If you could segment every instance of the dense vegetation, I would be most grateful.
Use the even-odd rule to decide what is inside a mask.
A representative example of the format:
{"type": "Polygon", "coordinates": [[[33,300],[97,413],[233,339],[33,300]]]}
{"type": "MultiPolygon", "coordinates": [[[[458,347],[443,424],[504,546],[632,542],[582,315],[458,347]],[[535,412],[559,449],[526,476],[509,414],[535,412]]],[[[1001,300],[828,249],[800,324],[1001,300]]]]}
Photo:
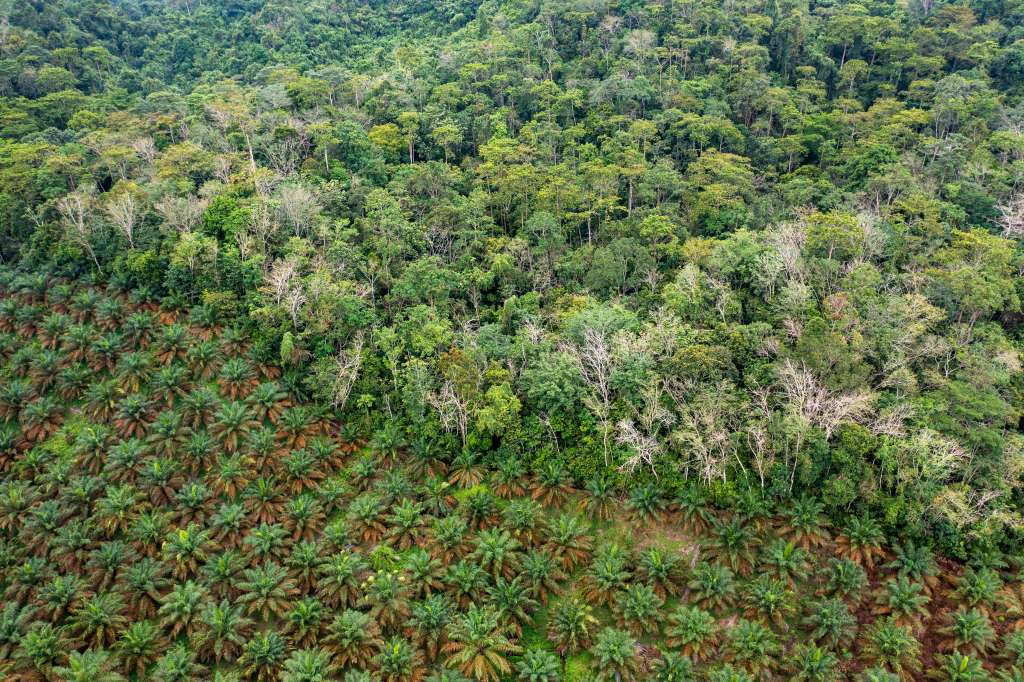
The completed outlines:
{"type": "Polygon", "coordinates": [[[872,664],[915,675],[945,666],[1009,670],[1024,518],[1024,383],[1020,358],[1024,252],[1024,0],[645,0],[0,0],[0,417],[4,611],[0,654],[17,674],[89,666],[145,678],[148,664],[209,667],[247,654],[244,676],[271,679],[293,651],[304,663],[382,669],[389,649],[428,666],[449,660],[470,626],[515,668],[541,644],[564,598],[592,605],[601,627],[570,646],[556,638],[559,671],[615,654],[647,670],[680,654],[699,668],[729,663],[760,677],[791,675],[798,651],[847,678],[872,664]],[[408,609],[439,591],[452,622],[423,641],[366,595],[366,571],[412,579],[413,544],[439,561],[437,587],[399,589],[408,609]],[[227,652],[205,650],[198,623],[159,611],[184,589],[204,609],[225,599],[242,632],[227,652]],[[592,561],[621,570],[623,583],[599,597],[567,594],[548,604],[524,571],[538,551],[561,565],[551,589],[584,584],[592,561]],[[365,564],[350,596],[336,603],[289,561],[296,551],[324,560],[353,550],[365,564]],[[348,659],[328,637],[329,613],[341,607],[374,624],[363,658],[348,659]],[[579,528],[588,546],[568,564],[557,545],[559,529],[583,501],[625,510],[579,528]],[[677,602],[715,622],[707,656],[668,632],[677,602]],[[819,636],[807,620],[829,598],[853,615],[842,637],[819,636]],[[58,638],[85,658],[28,661],[28,631],[58,638]],[[702,572],[729,571],[737,591],[731,599],[694,599],[702,572]],[[829,576],[861,563],[871,594],[834,595],[829,576]],[[245,583],[292,581],[272,602],[250,611],[245,583]],[[227,551],[250,576],[218,584],[203,571],[227,551]],[[467,523],[465,543],[446,555],[434,531],[450,517],[467,523]],[[474,564],[483,571],[471,597],[457,595],[449,569],[474,564]],[[324,609],[322,628],[297,633],[285,624],[294,609],[324,609]],[[149,608],[118,565],[153,570],[149,608]],[[677,562],[663,585],[644,566],[650,547],[677,562]],[[153,636],[146,657],[124,653],[129,623],[153,636]],[[497,595],[516,578],[531,601],[513,614],[497,595]],[[730,648],[745,636],[764,638],[763,666],[730,648]],[[435,506],[425,470],[463,490],[435,506]],[[908,646],[906,659],[871,652],[875,633],[908,646]],[[659,614],[652,622],[631,621],[620,605],[635,597],[659,614]],[[507,571],[477,550],[491,540],[509,543],[507,571]],[[162,544],[206,547],[182,568],[162,544]],[[967,614],[978,641],[951,636],[955,613],[967,614]],[[104,609],[117,617],[96,635],[81,620],[104,609]],[[41,606],[53,580],[68,600],[59,610],[41,606]],[[248,646],[275,649],[270,665],[252,667],[248,646]],[[508,520],[520,512],[539,519],[531,535],[508,520]],[[783,610],[750,605],[763,587],[783,610]],[[114,495],[117,522],[99,510],[114,495]],[[284,520],[296,504],[307,526],[284,520]],[[78,532],[70,561],[63,534],[78,532]],[[517,499],[532,490],[542,508],[517,499]]]}
{"type": "Polygon", "coordinates": [[[966,568],[939,557],[919,542],[887,546],[881,526],[868,516],[851,516],[842,529],[829,526],[822,502],[803,495],[775,513],[762,496],[749,494],[716,509],[699,481],[668,494],[654,482],[634,486],[623,500],[601,475],[576,490],[562,460],[551,459],[532,476],[512,457],[490,472],[466,452],[454,458],[430,448],[368,447],[344,439],[328,411],[303,402],[281,384],[279,367],[258,362],[244,330],[222,324],[201,305],[185,315],[117,293],[26,277],[6,285],[0,314],[6,382],[0,402],[4,417],[19,424],[2,439],[0,502],[4,607],[0,611],[0,673],[6,679],[100,681],[280,680],[284,682],[457,680],[552,682],[560,680],[900,680],[931,673],[940,680],[1020,679],[1024,657],[1024,584],[1018,566],[993,553],[978,553],[966,568]]]}

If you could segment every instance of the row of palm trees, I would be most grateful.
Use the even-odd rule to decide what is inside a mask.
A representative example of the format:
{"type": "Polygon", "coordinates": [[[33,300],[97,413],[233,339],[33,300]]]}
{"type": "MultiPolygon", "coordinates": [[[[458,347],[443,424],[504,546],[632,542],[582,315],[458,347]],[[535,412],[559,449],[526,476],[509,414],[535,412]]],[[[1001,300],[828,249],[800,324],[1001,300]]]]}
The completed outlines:
{"type": "Polygon", "coordinates": [[[799,498],[780,511],[755,494],[741,495],[729,511],[715,509],[697,486],[669,492],[652,483],[636,485],[623,497],[608,478],[596,478],[577,491],[562,463],[550,460],[531,473],[513,459],[490,471],[470,452],[450,458],[424,445],[400,449],[386,432],[364,447],[346,435],[328,412],[304,400],[298,380],[263,362],[259,346],[204,305],[180,314],[121,292],[0,278],[0,498],[0,665],[6,678],[44,680],[409,680],[714,679],[911,679],[927,672],[941,679],[1021,679],[1024,647],[1024,593],[1016,569],[997,556],[979,556],[967,567],[942,564],[922,545],[886,547],[880,525],[856,516],[835,533],[817,500],[799,498]],[[688,539],[687,543],[633,542],[665,528],[688,539]]]}

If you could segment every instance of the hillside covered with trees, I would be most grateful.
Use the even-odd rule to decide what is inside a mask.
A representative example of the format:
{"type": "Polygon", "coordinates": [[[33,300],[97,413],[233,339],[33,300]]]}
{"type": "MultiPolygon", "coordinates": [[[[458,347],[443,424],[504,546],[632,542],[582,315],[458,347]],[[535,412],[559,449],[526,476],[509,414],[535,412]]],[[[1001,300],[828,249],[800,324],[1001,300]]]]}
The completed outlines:
{"type": "Polygon", "coordinates": [[[750,0],[0,0],[0,593],[0,676],[28,680],[469,680],[1024,679],[1024,377],[1021,358],[1024,285],[1024,6],[1022,0],[750,0]]]}

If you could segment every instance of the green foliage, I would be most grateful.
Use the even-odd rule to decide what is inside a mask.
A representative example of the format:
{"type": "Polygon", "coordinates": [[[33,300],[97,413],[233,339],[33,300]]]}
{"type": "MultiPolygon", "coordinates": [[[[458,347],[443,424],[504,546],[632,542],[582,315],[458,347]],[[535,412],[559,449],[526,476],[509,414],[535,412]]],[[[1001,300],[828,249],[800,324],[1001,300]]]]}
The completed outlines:
{"type": "Polygon", "coordinates": [[[1024,19],[1018,2],[603,2],[427,1],[0,1],[0,262],[0,576],[5,600],[0,671],[29,679],[244,676],[257,679],[377,676],[418,679],[451,661],[465,677],[507,676],[529,658],[533,676],[550,676],[550,655],[514,650],[525,627],[564,653],[562,678],[674,676],[679,659],[626,651],[670,639],[710,679],[782,676],[811,679],[884,673],[845,664],[844,649],[898,675],[974,675],[975,660],[1000,650],[1017,578],[998,561],[976,561],[947,587],[946,560],[1022,553],[1021,265],[1024,230],[1024,19]],[[458,653],[397,629],[445,579],[410,550],[437,541],[439,570],[466,589],[453,595],[458,653]],[[357,656],[334,670],[314,635],[319,602],[325,611],[375,613],[357,656]],[[253,616],[221,654],[199,620],[230,595],[253,616]],[[52,630],[20,621],[27,603],[64,594],[66,576],[92,570],[86,592],[33,618],[68,625],[52,630]],[[944,637],[941,662],[917,640],[926,626],[944,637]],[[467,650],[490,644],[501,656],[481,669],[467,650]],[[696,564],[669,551],[690,542],[702,553],[696,564]],[[860,608],[891,621],[851,622],[860,608]],[[111,589],[131,566],[133,590],[111,589]],[[166,643],[134,621],[158,624],[166,643]],[[416,588],[398,579],[415,565],[416,588]],[[388,608],[362,602],[369,591],[388,608]]]}

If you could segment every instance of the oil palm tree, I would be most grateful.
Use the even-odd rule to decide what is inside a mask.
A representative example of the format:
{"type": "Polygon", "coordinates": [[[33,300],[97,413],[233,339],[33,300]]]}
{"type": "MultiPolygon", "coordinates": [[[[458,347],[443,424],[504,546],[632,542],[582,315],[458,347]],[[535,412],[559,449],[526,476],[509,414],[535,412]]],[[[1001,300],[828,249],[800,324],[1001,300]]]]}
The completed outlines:
{"type": "Polygon", "coordinates": [[[620,627],[624,627],[637,637],[642,637],[658,633],[660,628],[658,618],[664,601],[648,583],[630,583],[617,594],[613,605],[613,609],[617,616],[620,627]]]}
{"type": "Polygon", "coordinates": [[[524,483],[525,469],[520,459],[509,458],[500,462],[492,477],[492,488],[495,494],[502,499],[511,500],[522,497],[526,492],[526,487],[524,483]]]}
{"type": "Polygon", "coordinates": [[[466,554],[469,530],[467,521],[460,514],[455,514],[435,520],[430,532],[431,539],[430,550],[445,566],[462,558],[466,554]]]}
{"type": "Polygon", "coordinates": [[[349,506],[348,511],[351,527],[355,535],[363,542],[369,545],[375,544],[381,541],[387,531],[386,518],[386,505],[384,500],[378,495],[374,493],[366,493],[354,499],[349,506]]]}
{"type": "Polygon", "coordinates": [[[716,521],[712,528],[712,537],[705,543],[705,552],[711,558],[729,567],[732,571],[745,576],[749,574],[753,567],[755,560],[755,551],[760,543],[753,527],[746,524],[739,516],[723,521],[716,521]]]}
{"type": "Polygon", "coordinates": [[[557,657],[549,651],[539,648],[527,649],[516,664],[517,679],[527,682],[557,682],[562,679],[562,675],[560,663],[557,657]]]}
{"type": "Polygon", "coordinates": [[[247,359],[235,357],[227,360],[221,365],[217,380],[223,395],[230,401],[245,400],[260,383],[247,359]]]}
{"type": "Polygon", "coordinates": [[[868,632],[862,648],[862,656],[867,663],[876,665],[897,675],[902,679],[909,679],[920,670],[921,645],[908,628],[897,623],[893,617],[878,620],[868,632]]]}
{"type": "Polygon", "coordinates": [[[334,657],[334,662],[341,667],[365,668],[369,666],[377,650],[383,645],[378,625],[367,613],[348,609],[336,614],[327,626],[324,644],[334,657]]]}
{"type": "Polygon", "coordinates": [[[208,590],[203,586],[190,580],[183,583],[176,584],[168,594],[163,597],[158,613],[162,627],[168,630],[171,638],[175,638],[180,634],[184,634],[190,637],[194,634],[199,622],[200,615],[208,598],[208,590]]]}
{"type": "Polygon", "coordinates": [[[670,646],[679,650],[685,655],[697,661],[703,661],[714,655],[718,645],[718,634],[719,628],[716,620],[712,614],[697,607],[684,605],[680,605],[670,614],[666,632],[667,640],[670,646]]]}
{"type": "Polygon", "coordinates": [[[44,396],[32,401],[21,409],[18,419],[21,429],[23,440],[29,445],[41,442],[51,437],[57,432],[64,420],[64,412],[57,400],[49,396],[44,396]]]}
{"type": "Polygon", "coordinates": [[[837,552],[841,557],[848,558],[870,569],[885,555],[882,546],[884,534],[878,522],[867,516],[851,518],[844,528],[842,534],[836,538],[837,552]]]}
{"type": "Polygon", "coordinates": [[[190,523],[184,528],[178,528],[167,535],[163,548],[163,555],[165,559],[171,566],[172,575],[180,580],[196,576],[201,566],[218,547],[211,536],[211,531],[194,523],[190,523]]]}
{"type": "Polygon", "coordinates": [[[126,682],[126,678],[115,670],[115,661],[108,650],[92,648],[82,652],[74,651],[70,652],[66,665],[53,668],[53,673],[56,679],[68,682],[126,682]]]}
{"type": "Polygon", "coordinates": [[[612,602],[618,592],[625,589],[632,576],[628,566],[628,560],[625,552],[618,544],[610,543],[601,546],[596,550],[589,566],[582,579],[581,584],[586,598],[589,602],[602,606],[607,606],[612,602]]]}
{"type": "Polygon", "coordinates": [[[826,583],[823,592],[854,604],[859,603],[864,597],[868,583],[867,573],[861,565],[848,558],[837,558],[833,557],[828,560],[826,568],[826,583]]]}
{"type": "Polygon", "coordinates": [[[835,654],[827,650],[814,645],[804,644],[795,648],[788,669],[791,679],[795,682],[831,682],[838,679],[839,671],[839,661],[835,654]]]}
{"type": "Polygon", "coordinates": [[[485,470],[478,463],[475,455],[467,451],[462,453],[455,458],[449,471],[449,483],[457,488],[466,489],[472,488],[480,484],[483,480],[485,476],[485,470]]]}
{"type": "Polygon", "coordinates": [[[498,512],[497,498],[487,489],[473,489],[462,498],[460,510],[472,529],[479,530],[492,526],[497,522],[498,512]]]}
{"type": "MultiPolygon", "coordinates": [[[[226,454],[218,457],[207,473],[207,482],[214,494],[223,497],[232,502],[236,501],[242,491],[246,488],[250,481],[251,473],[248,460],[240,454],[226,454]]],[[[201,467],[204,461],[193,457],[192,461],[201,467]]],[[[198,440],[194,437],[190,442],[198,440]]],[[[199,436],[198,432],[193,436],[199,436]]]]}
{"type": "Polygon", "coordinates": [[[652,587],[662,600],[679,594],[684,571],[681,559],[678,554],[656,547],[650,547],[642,551],[637,561],[637,576],[652,587]]]}
{"type": "Polygon", "coordinates": [[[260,476],[250,482],[244,493],[244,503],[250,514],[249,519],[250,523],[254,525],[258,523],[271,523],[281,516],[285,503],[279,492],[273,477],[266,477],[260,476]]]}
{"type": "Polygon", "coordinates": [[[324,619],[324,609],[322,603],[314,597],[303,597],[297,601],[285,615],[285,626],[284,631],[293,645],[299,648],[311,647],[319,639],[324,619]]]}
{"type": "Polygon", "coordinates": [[[195,660],[195,654],[183,643],[178,643],[157,660],[152,671],[152,679],[156,682],[190,682],[196,679],[200,679],[206,674],[207,669],[195,660]]]}
{"type": "Polygon", "coordinates": [[[201,304],[192,308],[189,312],[189,319],[192,333],[200,339],[207,340],[214,337],[222,332],[223,328],[219,321],[219,314],[215,306],[205,304],[201,304]]]}
{"type": "Polygon", "coordinates": [[[751,674],[755,679],[771,676],[775,662],[775,658],[781,649],[777,637],[768,627],[757,621],[740,619],[729,631],[724,647],[724,657],[726,661],[737,666],[751,674]]]}
{"type": "Polygon", "coordinates": [[[149,345],[153,338],[153,334],[156,324],[156,319],[152,312],[144,310],[136,310],[125,317],[120,327],[125,336],[126,342],[135,347],[146,349],[149,345]]]}
{"type": "Polygon", "coordinates": [[[183,421],[183,425],[195,430],[210,426],[214,420],[214,414],[218,405],[218,400],[216,394],[204,385],[195,388],[182,397],[179,412],[183,421]]]}
{"type": "Polygon", "coordinates": [[[362,555],[348,550],[330,555],[318,569],[317,594],[321,601],[331,609],[354,607],[362,597],[362,584],[369,569],[368,565],[362,555]]]}
{"type": "Polygon", "coordinates": [[[225,598],[217,602],[208,601],[203,605],[194,632],[193,640],[201,660],[217,664],[234,662],[241,653],[251,631],[253,622],[243,614],[242,607],[234,604],[225,598]]]}
{"type": "Polygon", "coordinates": [[[590,649],[593,660],[595,679],[601,681],[628,682],[643,679],[646,665],[640,654],[638,643],[628,632],[607,626],[596,637],[594,644],[590,649]]]}
{"type": "Polygon", "coordinates": [[[321,682],[325,680],[336,679],[339,671],[337,666],[333,664],[330,652],[320,647],[295,650],[285,662],[280,678],[280,682],[321,682]]]}
{"type": "Polygon", "coordinates": [[[815,643],[822,644],[831,649],[839,650],[850,645],[853,641],[856,632],[857,622],[846,603],[836,598],[826,598],[811,603],[807,608],[807,615],[803,618],[802,623],[815,643]]]}
{"type": "Polygon", "coordinates": [[[447,629],[455,612],[454,605],[448,597],[442,594],[433,594],[420,601],[414,602],[411,606],[411,613],[406,633],[414,638],[418,647],[425,652],[426,658],[430,663],[434,661],[447,641],[447,629]]]}
{"type": "Polygon", "coordinates": [[[1003,581],[998,572],[992,568],[968,566],[955,582],[956,586],[952,592],[953,596],[967,607],[976,608],[991,616],[993,608],[997,602],[1003,585],[1003,581]]]}
{"type": "Polygon", "coordinates": [[[384,541],[400,550],[406,550],[418,543],[428,520],[424,516],[422,507],[411,499],[405,499],[393,508],[388,520],[389,529],[384,541]]]}
{"type": "Polygon", "coordinates": [[[565,658],[589,647],[599,621],[593,614],[593,608],[578,596],[572,595],[556,603],[550,613],[547,635],[549,641],[553,643],[557,651],[565,658]]]}
{"type": "Polygon", "coordinates": [[[561,582],[564,577],[557,560],[546,551],[534,549],[527,552],[523,557],[521,572],[529,587],[533,596],[542,604],[546,605],[551,596],[561,592],[561,582]]]}
{"type": "Polygon", "coordinates": [[[308,439],[316,435],[319,429],[314,417],[306,407],[301,405],[295,405],[283,411],[276,425],[277,429],[279,446],[282,451],[294,449],[300,449],[306,447],[308,439]]]}
{"type": "Polygon", "coordinates": [[[168,644],[160,628],[154,622],[147,620],[132,622],[121,634],[117,649],[126,672],[137,677],[143,677],[146,671],[158,658],[168,644]]]}
{"type": "Polygon", "coordinates": [[[518,575],[510,580],[500,576],[495,579],[494,584],[488,587],[487,594],[491,603],[496,609],[501,621],[509,626],[512,633],[518,638],[522,636],[523,628],[533,623],[532,614],[539,604],[530,594],[530,590],[518,575]]]}
{"type": "Polygon", "coordinates": [[[158,368],[149,383],[149,389],[163,407],[167,409],[174,409],[180,402],[183,397],[189,393],[192,388],[186,368],[179,364],[175,363],[158,368]]]}
{"type": "Polygon", "coordinates": [[[914,629],[920,628],[924,619],[930,616],[927,607],[930,600],[924,592],[922,584],[913,582],[904,576],[888,580],[876,595],[876,605],[874,612],[880,615],[891,616],[897,624],[908,626],[914,629]]]}
{"type": "Polygon", "coordinates": [[[287,652],[287,644],[283,637],[274,630],[270,629],[253,635],[246,643],[238,662],[246,678],[258,682],[271,682],[277,679],[278,673],[285,660],[287,652]]]}
{"type": "Polygon", "coordinates": [[[90,385],[86,390],[83,397],[85,402],[85,412],[92,419],[99,422],[106,422],[117,413],[120,406],[120,391],[113,380],[100,380],[90,385]]]}
{"type": "Polygon", "coordinates": [[[748,584],[746,590],[745,601],[746,607],[744,613],[748,618],[756,618],[773,625],[780,631],[788,630],[788,622],[797,615],[797,595],[788,585],[785,581],[777,579],[767,574],[762,574],[748,584]]]}
{"type": "Polygon", "coordinates": [[[470,678],[479,682],[498,682],[505,676],[509,675],[512,669],[509,657],[519,653],[521,648],[509,639],[506,629],[500,623],[497,612],[489,607],[480,607],[473,604],[466,613],[453,621],[448,630],[448,641],[442,649],[447,656],[447,665],[456,668],[470,678]]]}
{"type": "Polygon", "coordinates": [[[499,528],[482,530],[477,536],[476,544],[471,556],[482,568],[490,573],[493,578],[501,576],[509,578],[516,572],[520,563],[520,545],[507,530],[499,528]]]}
{"type": "MultiPolygon", "coordinates": [[[[52,623],[57,623],[62,621],[87,593],[87,587],[85,581],[76,574],[70,575],[56,575],[48,582],[40,586],[37,591],[36,598],[40,616],[52,623]]],[[[17,606],[13,604],[9,606],[17,606]]]]}
{"type": "Polygon", "coordinates": [[[117,364],[116,377],[119,388],[128,393],[137,393],[147,384],[151,376],[154,362],[153,357],[148,353],[141,350],[123,355],[117,364]]]}
{"type": "Polygon", "coordinates": [[[270,562],[243,571],[243,578],[237,586],[242,593],[238,601],[244,605],[248,614],[257,616],[266,623],[272,617],[281,618],[289,608],[291,599],[297,595],[297,589],[285,569],[277,563],[270,562]]]}
{"type": "Polygon", "coordinates": [[[150,417],[151,405],[150,401],[142,394],[129,394],[119,402],[113,424],[119,435],[123,438],[143,438],[146,434],[150,417]]]}
{"type": "Polygon", "coordinates": [[[580,510],[593,521],[602,522],[609,521],[614,515],[616,508],[616,498],[614,486],[609,478],[605,476],[597,476],[587,481],[585,486],[586,494],[580,499],[580,510]]]}
{"type": "Polygon", "coordinates": [[[962,607],[955,611],[947,614],[945,625],[938,631],[945,637],[939,646],[945,650],[955,650],[959,652],[976,658],[983,656],[989,652],[995,644],[996,634],[987,615],[978,609],[966,609],[962,607]]]}
{"type": "Polygon", "coordinates": [[[413,596],[418,597],[428,597],[444,588],[442,578],[444,570],[439,560],[435,558],[428,552],[422,549],[414,549],[406,555],[403,567],[408,577],[413,596]]]}
{"type": "Polygon", "coordinates": [[[267,420],[273,424],[277,424],[283,412],[294,405],[287,394],[276,382],[263,382],[254,388],[245,400],[250,406],[256,419],[260,421],[267,420]]]}
{"type": "Polygon", "coordinates": [[[793,542],[779,539],[767,546],[762,553],[762,563],[771,574],[785,581],[792,587],[800,580],[807,576],[810,562],[807,552],[801,547],[793,542]]]}
{"type": "Polygon", "coordinates": [[[736,585],[734,575],[727,567],[711,562],[702,561],[698,564],[688,585],[695,602],[703,608],[724,609],[731,607],[734,603],[736,598],[736,585]]]}
{"type": "Polygon", "coordinates": [[[222,448],[228,452],[234,452],[243,444],[251,431],[260,425],[253,417],[247,406],[240,402],[228,402],[221,405],[215,416],[214,424],[210,427],[210,432],[219,442],[222,448]]]}
{"type": "Polygon", "coordinates": [[[930,597],[939,586],[939,567],[930,548],[910,541],[895,546],[893,553],[893,560],[884,566],[885,568],[896,571],[898,576],[907,578],[921,585],[925,594],[930,597]]]}
{"type": "Polygon", "coordinates": [[[65,663],[68,653],[74,649],[64,630],[50,623],[36,621],[20,637],[12,656],[16,672],[23,672],[31,679],[52,679],[56,677],[55,669],[65,663]]]}
{"type": "Polygon", "coordinates": [[[928,678],[945,682],[987,682],[992,679],[989,673],[984,667],[982,661],[970,655],[956,652],[950,654],[937,656],[936,667],[928,673],[928,678]]]}
{"type": "Polygon", "coordinates": [[[113,646],[128,622],[124,612],[126,608],[123,596],[115,592],[107,591],[85,597],[72,611],[69,621],[72,631],[88,646],[99,648],[113,646]]]}
{"type": "Polygon", "coordinates": [[[58,374],[56,380],[57,394],[60,399],[68,403],[76,403],[83,396],[90,385],[93,374],[91,369],[83,363],[75,363],[63,368],[58,374]]]}
{"type": "Polygon", "coordinates": [[[742,668],[738,668],[728,663],[715,666],[707,670],[706,675],[707,682],[755,682],[755,677],[742,668]]]}
{"type": "Polygon", "coordinates": [[[561,506],[572,492],[571,478],[563,462],[559,458],[546,461],[541,468],[537,471],[531,494],[532,498],[546,507],[553,508],[561,506]]]}
{"type": "Polygon", "coordinates": [[[101,297],[95,306],[94,319],[98,327],[108,331],[112,331],[119,328],[124,315],[124,307],[120,301],[115,298],[105,297],[101,297]]]}
{"type": "Polygon", "coordinates": [[[570,571],[589,558],[592,547],[586,528],[580,517],[563,513],[551,523],[548,542],[546,548],[561,564],[563,570],[570,571]]]}
{"type": "Polygon", "coordinates": [[[401,636],[395,636],[384,642],[374,660],[380,676],[384,682],[419,682],[424,678],[426,671],[424,667],[421,653],[409,642],[401,636]]]}
{"type": "Polygon", "coordinates": [[[651,524],[661,523],[668,508],[668,502],[664,497],[662,491],[657,485],[650,483],[636,486],[630,490],[625,506],[631,521],[637,528],[644,528],[651,524]]]}
{"type": "Polygon", "coordinates": [[[367,580],[366,592],[360,602],[360,607],[367,608],[370,616],[377,621],[385,632],[395,632],[404,624],[409,615],[409,594],[407,578],[397,571],[382,571],[370,575],[367,580]]]}
{"type": "Polygon", "coordinates": [[[282,562],[287,553],[287,546],[288,534],[285,528],[279,524],[260,523],[249,531],[244,540],[244,553],[249,557],[251,565],[259,565],[269,561],[282,562]]]}
{"type": "Polygon", "coordinates": [[[519,543],[525,548],[541,544],[546,533],[546,517],[540,504],[529,498],[520,498],[509,501],[501,512],[502,520],[502,526],[508,529],[519,543]]]}
{"type": "Polygon", "coordinates": [[[301,540],[293,545],[285,563],[289,571],[289,575],[295,582],[301,592],[307,594],[316,592],[318,568],[324,563],[323,553],[319,544],[309,540],[301,540]]]}
{"type": "Polygon", "coordinates": [[[115,332],[107,332],[94,339],[87,352],[87,361],[90,367],[96,372],[103,372],[114,373],[117,362],[123,351],[125,339],[115,332]]]}
{"type": "Polygon", "coordinates": [[[23,606],[13,602],[7,604],[0,612],[0,657],[3,661],[9,659],[27,627],[32,615],[32,609],[27,605],[23,606]]]}
{"type": "Polygon", "coordinates": [[[169,324],[164,327],[157,342],[156,358],[159,363],[168,364],[177,360],[186,360],[189,346],[188,331],[185,327],[179,324],[169,324]]]}

